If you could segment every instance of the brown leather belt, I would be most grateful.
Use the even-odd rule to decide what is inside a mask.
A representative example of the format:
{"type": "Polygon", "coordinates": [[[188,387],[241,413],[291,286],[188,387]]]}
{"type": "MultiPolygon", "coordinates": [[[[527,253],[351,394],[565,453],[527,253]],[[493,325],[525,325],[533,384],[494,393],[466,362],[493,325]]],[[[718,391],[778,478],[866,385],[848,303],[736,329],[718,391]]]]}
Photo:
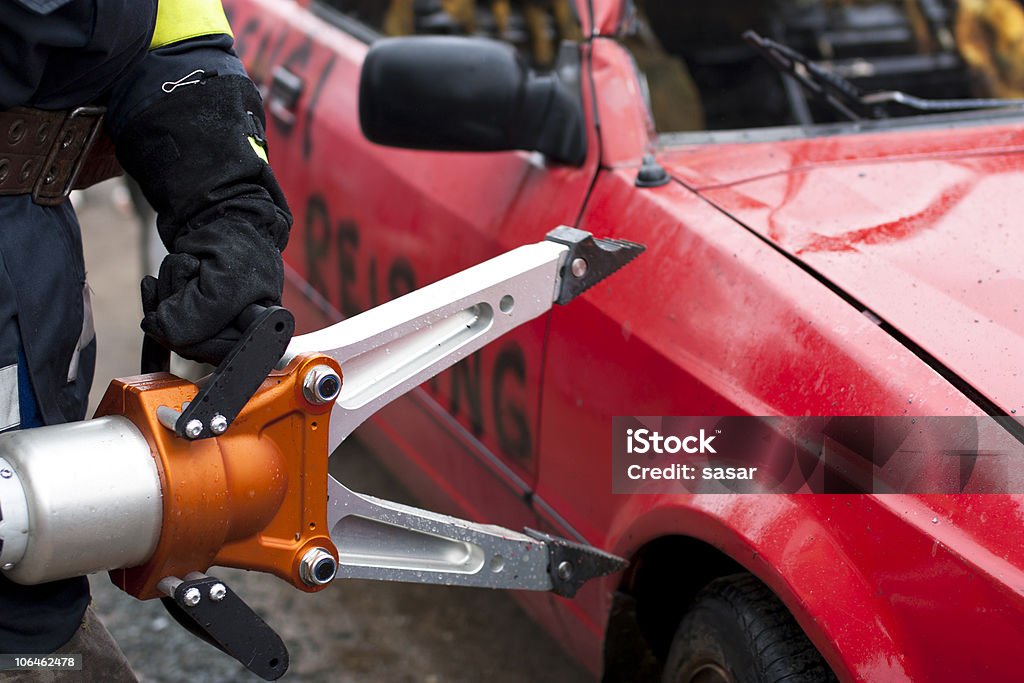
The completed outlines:
{"type": "Polygon", "coordinates": [[[81,107],[68,111],[49,111],[19,107],[0,112],[0,195],[31,194],[35,202],[42,205],[56,205],[66,200],[72,190],[83,188],[122,173],[115,157],[113,144],[102,132],[102,120],[105,110],[101,107],[81,107]]]}

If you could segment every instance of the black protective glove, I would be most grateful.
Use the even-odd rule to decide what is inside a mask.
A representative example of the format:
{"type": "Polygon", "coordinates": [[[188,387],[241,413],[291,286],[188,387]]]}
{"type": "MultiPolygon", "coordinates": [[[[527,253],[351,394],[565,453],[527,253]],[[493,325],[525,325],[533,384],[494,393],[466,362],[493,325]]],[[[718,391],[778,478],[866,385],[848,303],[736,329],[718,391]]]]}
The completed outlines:
{"type": "Polygon", "coordinates": [[[280,303],[283,275],[280,252],[274,245],[251,226],[241,221],[222,220],[188,233],[175,241],[175,253],[168,255],[160,266],[159,279],[147,275],[141,282],[144,315],[142,330],[186,358],[216,364],[229,352],[243,332],[232,323],[248,304],[257,303],[267,306],[280,303]],[[233,321],[226,328],[223,321],[233,321]]]}
{"type": "Polygon", "coordinates": [[[242,334],[232,322],[249,304],[279,304],[283,285],[282,256],[292,219],[281,191],[269,167],[252,145],[265,148],[262,102],[254,85],[246,78],[235,76],[214,77],[174,91],[131,120],[117,138],[118,157],[127,172],[134,176],[158,214],[158,230],[170,253],[161,266],[158,278],[146,277],[142,282],[143,330],[186,358],[217,364],[242,334]]]}

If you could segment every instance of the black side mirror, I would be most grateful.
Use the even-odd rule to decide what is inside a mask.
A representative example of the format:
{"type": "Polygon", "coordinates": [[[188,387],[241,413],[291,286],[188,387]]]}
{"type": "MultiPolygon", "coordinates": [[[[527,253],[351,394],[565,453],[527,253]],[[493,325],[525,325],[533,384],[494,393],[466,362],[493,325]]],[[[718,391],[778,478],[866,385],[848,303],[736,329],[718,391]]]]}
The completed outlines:
{"type": "Polygon", "coordinates": [[[359,95],[360,122],[365,137],[378,144],[413,149],[444,151],[496,151],[519,150],[538,151],[557,162],[581,166],[586,156],[586,130],[580,97],[554,73],[540,74],[531,71],[512,47],[498,41],[464,37],[420,36],[379,40],[372,45],[363,64],[359,95]]]}

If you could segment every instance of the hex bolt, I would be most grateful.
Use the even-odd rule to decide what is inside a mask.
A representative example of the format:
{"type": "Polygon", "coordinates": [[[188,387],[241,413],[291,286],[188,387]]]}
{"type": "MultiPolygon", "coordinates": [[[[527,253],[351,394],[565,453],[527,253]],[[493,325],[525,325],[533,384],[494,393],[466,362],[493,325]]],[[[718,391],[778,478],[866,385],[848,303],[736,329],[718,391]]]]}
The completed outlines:
{"type": "Polygon", "coordinates": [[[186,590],[183,597],[183,601],[187,607],[192,607],[198,605],[201,600],[201,594],[198,588],[192,587],[186,590]]]}
{"type": "Polygon", "coordinates": [[[8,479],[12,478],[13,474],[12,470],[5,468],[0,470],[0,477],[5,478],[3,479],[8,479]]]}
{"type": "Polygon", "coordinates": [[[203,425],[201,421],[197,419],[192,419],[185,425],[185,431],[187,436],[194,439],[200,436],[203,430],[203,425]]]}
{"type": "Polygon", "coordinates": [[[300,563],[299,570],[300,577],[306,585],[315,586],[326,585],[334,579],[337,571],[337,563],[333,556],[324,548],[317,547],[310,550],[304,555],[300,563]]]}
{"type": "Polygon", "coordinates": [[[323,405],[334,401],[339,395],[342,384],[340,376],[331,367],[324,365],[316,365],[308,371],[303,382],[303,396],[311,403],[315,405],[323,405]]]}
{"type": "Polygon", "coordinates": [[[210,599],[216,602],[222,601],[227,596],[227,589],[225,585],[221,583],[217,583],[210,587],[209,594],[210,599]]]}
{"type": "Polygon", "coordinates": [[[557,567],[557,575],[560,580],[567,581],[571,579],[573,575],[573,565],[568,561],[561,561],[557,567]]]}
{"type": "Polygon", "coordinates": [[[571,271],[573,276],[577,278],[582,278],[587,273],[588,267],[587,261],[583,258],[577,257],[571,262],[571,271]]]}
{"type": "Polygon", "coordinates": [[[213,434],[218,435],[222,434],[228,429],[228,422],[227,418],[220,414],[216,414],[211,418],[210,425],[210,429],[213,434]]]}

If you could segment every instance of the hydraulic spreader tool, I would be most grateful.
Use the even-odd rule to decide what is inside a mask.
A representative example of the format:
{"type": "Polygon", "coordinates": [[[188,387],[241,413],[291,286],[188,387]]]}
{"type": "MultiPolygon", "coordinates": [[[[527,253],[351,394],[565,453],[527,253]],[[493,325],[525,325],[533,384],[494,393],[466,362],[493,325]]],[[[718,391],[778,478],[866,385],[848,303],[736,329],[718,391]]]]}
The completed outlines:
{"type": "Polygon", "coordinates": [[[150,339],[144,348],[143,375],[112,381],[92,420],[0,434],[0,569],[12,581],[31,585],[107,569],[115,585],[139,599],[160,598],[181,624],[269,681],[282,676],[289,658],[281,638],[223,582],[204,573],[214,565],[270,572],[306,592],[320,591],[338,577],[541,591],[572,597],[584,582],[622,569],[625,561],[597,549],[528,529],[521,532],[441,515],[354,492],[328,474],[328,457],[361,423],[385,405],[514,328],[568,302],[636,257],[644,247],[624,240],[598,239],[578,229],[559,227],[539,243],[523,246],[325,329],[293,338],[294,321],[287,309],[251,307],[243,314],[245,334],[214,372],[196,384],[166,373],[166,352],[156,353],[150,339]]]}

